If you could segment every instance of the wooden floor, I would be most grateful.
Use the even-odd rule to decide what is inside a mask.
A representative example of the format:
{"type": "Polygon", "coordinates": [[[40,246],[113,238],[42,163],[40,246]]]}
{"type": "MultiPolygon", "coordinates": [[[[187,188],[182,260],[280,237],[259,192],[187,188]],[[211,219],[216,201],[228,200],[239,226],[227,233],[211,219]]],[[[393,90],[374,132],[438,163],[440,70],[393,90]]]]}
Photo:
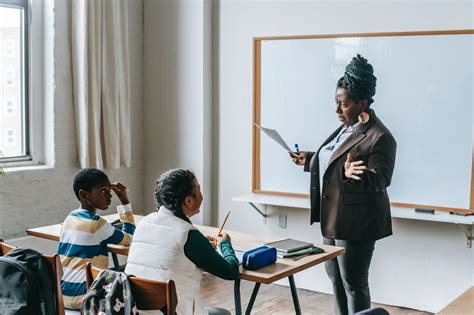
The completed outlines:
{"type": "Polygon", "coordinates": [[[474,315],[474,287],[473,286],[451,303],[448,306],[438,313],[438,315],[460,315],[458,314],[474,315]]]}
{"type": "MultiPolygon", "coordinates": [[[[252,310],[252,314],[258,314],[262,315],[271,314],[281,315],[294,314],[294,307],[289,287],[274,285],[261,285],[254,306],[252,310]]],[[[233,295],[233,281],[228,281],[220,279],[205,272],[201,287],[201,294],[206,305],[226,308],[235,314],[233,295]]],[[[301,289],[298,289],[298,295],[302,312],[304,314],[334,315],[332,295],[325,294],[301,289]]],[[[426,315],[432,313],[423,312],[410,309],[373,303],[373,307],[382,307],[388,311],[391,315],[426,315]]],[[[251,295],[253,289],[254,283],[242,280],[241,285],[242,308],[245,312],[246,305],[251,295]]]]}

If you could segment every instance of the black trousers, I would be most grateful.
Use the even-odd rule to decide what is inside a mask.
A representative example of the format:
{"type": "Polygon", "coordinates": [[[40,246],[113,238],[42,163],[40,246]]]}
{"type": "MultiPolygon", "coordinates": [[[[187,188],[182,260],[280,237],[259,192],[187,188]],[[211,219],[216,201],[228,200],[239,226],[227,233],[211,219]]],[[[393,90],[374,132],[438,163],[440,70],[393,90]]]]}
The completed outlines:
{"type": "Polygon", "coordinates": [[[375,247],[375,241],[353,241],[324,238],[323,243],[329,245],[345,247],[345,254],[329,261],[325,263],[326,271],[332,283],[335,300],[335,311],[337,315],[347,315],[370,308],[371,304],[370,294],[368,282],[368,274],[373,252],[375,247]]]}

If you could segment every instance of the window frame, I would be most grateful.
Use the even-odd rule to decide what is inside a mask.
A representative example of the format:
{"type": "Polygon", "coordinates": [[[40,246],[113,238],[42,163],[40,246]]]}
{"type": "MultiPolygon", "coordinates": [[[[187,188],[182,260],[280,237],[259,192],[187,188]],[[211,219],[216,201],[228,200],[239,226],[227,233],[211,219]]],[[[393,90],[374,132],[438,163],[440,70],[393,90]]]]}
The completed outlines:
{"type": "Polygon", "coordinates": [[[42,1],[18,0],[0,0],[0,7],[23,8],[22,21],[22,27],[24,31],[21,34],[20,50],[22,63],[21,68],[22,82],[17,82],[22,85],[21,89],[22,97],[22,129],[21,131],[24,136],[23,149],[24,155],[12,157],[0,157],[0,163],[5,167],[14,167],[43,164],[44,155],[43,126],[43,79],[42,75],[43,61],[43,6],[42,1]],[[31,100],[35,100],[33,108],[31,100]],[[34,55],[30,47],[34,48],[34,55]],[[30,82],[35,81],[35,86],[30,82]]]}

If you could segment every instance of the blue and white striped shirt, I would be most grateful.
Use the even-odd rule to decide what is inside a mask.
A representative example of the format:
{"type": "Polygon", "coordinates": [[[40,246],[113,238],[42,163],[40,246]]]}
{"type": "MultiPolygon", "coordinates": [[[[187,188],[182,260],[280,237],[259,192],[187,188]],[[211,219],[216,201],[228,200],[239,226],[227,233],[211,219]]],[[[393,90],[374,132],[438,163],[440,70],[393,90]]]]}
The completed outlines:
{"type": "Polygon", "coordinates": [[[86,291],[86,284],[85,267],[88,262],[95,266],[103,269],[108,267],[108,252],[107,245],[111,244],[130,245],[135,228],[134,219],[131,204],[117,206],[118,213],[123,225],[121,229],[116,229],[108,222],[103,218],[84,209],[78,209],[71,212],[63,223],[60,238],[58,250],[64,273],[62,278],[61,285],[65,307],[75,309],[79,309],[81,305],[82,299],[86,291]]]}

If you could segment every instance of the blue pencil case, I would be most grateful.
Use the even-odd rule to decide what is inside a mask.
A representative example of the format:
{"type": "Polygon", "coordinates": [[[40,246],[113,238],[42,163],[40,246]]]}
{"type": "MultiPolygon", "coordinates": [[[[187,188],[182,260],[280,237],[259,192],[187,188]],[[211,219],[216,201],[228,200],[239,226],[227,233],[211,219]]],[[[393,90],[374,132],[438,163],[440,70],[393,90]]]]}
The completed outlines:
{"type": "Polygon", "coordinates": [[[247,251],[243,255],[243,261],[242,263],[243,269],[251,270],[255,270],[266,266],[272,264],[276,261],[277,257],[277,252],[275,247],[261,246],[247,251]]]}

